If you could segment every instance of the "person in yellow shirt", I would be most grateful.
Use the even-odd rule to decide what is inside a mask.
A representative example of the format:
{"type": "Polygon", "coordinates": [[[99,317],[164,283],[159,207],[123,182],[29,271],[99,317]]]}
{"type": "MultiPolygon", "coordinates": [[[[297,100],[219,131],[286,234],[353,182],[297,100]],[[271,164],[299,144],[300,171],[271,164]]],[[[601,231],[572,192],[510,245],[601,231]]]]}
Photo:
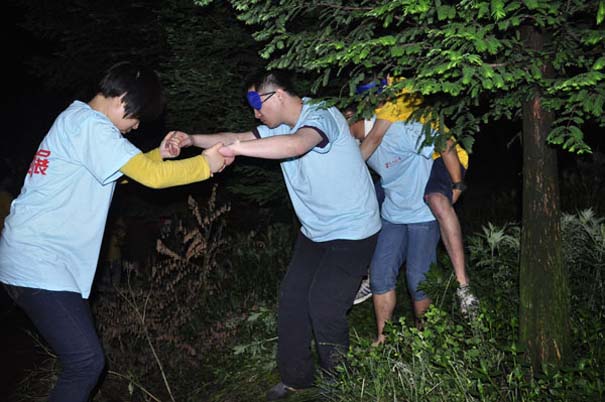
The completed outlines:
{"type": "MultiPolygon", "coordinates": [[[[469,288],[469,279],[466,272],[463,241],[460,223],[453,206],[467,186],[464,181],[464,176],[469,162],[468,153],[451,138],[447,140],[445,149],[435,151],[433,155],[434,161],[429,180],[425,189],[425,200],[439,224],[442,240],[452,263],[457,281],[459,286],[456,292],[459,299],[461,312],[465,315],[473,315],[478,306],[478,300],[469,288]],[[456,158],[442,156],[456,154],[456,158]]],[[[375,110],[376,119],[373,126],[361,143],[360,149],[363,157],[367,160],[380,144],[387,130],[392,123],[399,121],[408,121],[413,113],[422,103],[422,98],[418,95],[410,93],[404,93],[394,100],[386,102],[375,110]]],[[[379,87],[393,83],[392,79],[387,82],[380,80],[361,85],[357,89],[358,94],[371,90],[382,91],[379,87]]],[[[426,123],[421,118],[420,123],[426,123]]]]}

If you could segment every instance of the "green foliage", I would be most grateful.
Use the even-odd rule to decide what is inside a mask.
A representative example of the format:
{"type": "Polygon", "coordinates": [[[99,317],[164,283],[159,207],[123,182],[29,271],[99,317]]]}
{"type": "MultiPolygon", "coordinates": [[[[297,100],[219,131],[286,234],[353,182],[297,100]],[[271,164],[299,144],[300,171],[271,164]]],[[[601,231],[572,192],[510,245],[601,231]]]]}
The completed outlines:
{"type": "MultiPolygon", "coordinates": [[[[469,237],[469,275],[480,299],[481,309],[476,321],[467,321],[459,315],[450,282],[441,271],[432,270],[426,284],[435,302],[429,311],[423,332],[410,326],[404,317],[387,325],[387,343],[379,348],[370,346],[374,328],[371,302],[354,307],[352,313],[352,344],[346,364],[341,367],[335,380],[321,379],[319,396],[314,390],[292,396],[292,401],[476,401],[584,401],[605,399],[605,383],[602,374],[605,369],[605,258],[605,222],[588,210],[562,217],[564,254],[572,291],[573,313],[569,320],[574,340],[573,363],[560,371],[547,366],[538,376],[523,361],[517,334],[519,227],[513,224],[500,227],[489,224],[480,232],[469,237]]],[[[157,272],[150,277],[139,274],[119,289],[130,295],[130,303],[107,295],[94,307],[112,370],[96,400],[148,400],[142,389],[162,400],[168,400],[152,350],[144,340],[149,334],[177,401],[263,401],[267,389],[279,380],[275,368],[277,284],[289,257],[292,229],[281,225],[234,239],[214,238],[219,247],[211,262],[200,259],[195,272],[212,272],[219,261],[226,264],[214,283],[202,282],[209,288],[217,290],[211,298],[204,297],[209,291],[196,287],[200,276],[192,275],[182,263],[205,254],[195,233],[204,233],[224,219],[211,203],[201,211],[202,227],[196,224],[195,204],[191,204],[191,216],[163,239],[177,255],[168,258],[179,270],[160,264],[153,267],[157,272]],[[193,311],[187,304],[154,304],[166,292],[173,293],[177,287],[181,296],[191,293],[201,301],[193,311]],[[145,313],[143,323],[137,315],[135,306],[145,313]],[[180,268],[185,271],[181,281],[176,281],[180,268]],[[128,394],[128,381],[133,385],[133,395],[128,394]],[[183,322],[184,313],[190,325],[174,325],[183,322]],[[151,296],[148,291],[150,284],[155,291],[151,296]]],[[[59,369],[52,355],[40,380],[45,393],[59,369]]]]}
{"type": "Polygon", "coordinates": [[[196,7],[191,0],[167,0],[158,8],[159,22],[165,34],[167,53],[161,66],[163,80],[166,86],[169,98],[167,119],[171,127],[177,127],[187,131],[193,130],[197,132],[240,131],[254,125],[254,117],[245,101],[243,78],[262,65],[257,55],[258,47],[252,36],[236,19],[228,4],[221,2],[206,8],[196,7]]]}
{"type": "Polygon", "coordinates": [[[562,230],[564,238],[564,254],[567,266],[572,270],[570,285],[572,289],[572,305],[579,305],[594,317],[605,317],[605,219],[596,216],[591,209],[581,211],[576,215],[564,214],[562,218],[562,230]]]}
{"type": "MultiPolygon", "coordinates": [[[[558,118],[548,140],[574,153],[591,152],[581,132],[584,122],[591,120],[605,126],[602,107],[605,96],[605,81],[602,73],[604,48],[603,3],[580,1],[462,1],[455,4],[440,1],[360,0],[343,2],[338,0],[324,1],[283,0],[279,2],[251,0],[230,0],[240,19],[256,28],[255,39],[264,45],[260,55],[269,61],[269,68],[285,68],[313,73],[315,77],[314,90],[331,85],[336,102],[343,107],[359,99],[354,96],[354,88],[371,74],[407,77],[406,81],[399,81],[378,97],[383,100],[398,93],[405,87],[425,96],[427,103],[438,111],[435,117],[445,118],[463,143],[477,131],[480,123],[502,118],[518,118],[521,104],[537,87],[545,96],[543,102],[558,118]],[[532,25],[548,33],[548,41],[542,51],[531,51],[523,41],[520,32],[523,25],[532,25]],[[474,117],[460,118],[470,110],[477,111],[474,117]]],[[[366,111],[375,107],[375,101],[366,97],[360,104],[366,111]]]]}
{"type": "Polygon", "coordinates": [[[281,224],[268,226],[260,232],[252,232],[235,236],[230,247],[230,261],[233,274],[229,281],[228,294],[221,298],[221,306],[217,308],[225,315],[232,310],[242,311],[232,322],[237,331],[221,351],[219,356],[214,355],[208,368],[212,373],[212,377],[204,386],[205,391],[209,396],[206,401],[243,401],[264,400],[264,394],[268,388],[280,380],[275,376],[277,337],[276,313],[277,307],[278,286],[288,262],[294,233],[291,227],[281,224]]]}
{"type": "MultiPolygon", "coordinates": [[[[224,251],[227,243],[223,233],[228,206],[216,206],[216,187],[205,206],[201,208],[196,200],[190,198],[187,213],[175,219],[168,235],[156,242],[159,256],[151,267],[129,267],[126,281],[117,285],[113,292],[98,300],[94,305],[95,315],[108,360],[112,362],[113,371],[129,379],[130,383],[147,384],[157,384],[157,387],[148,386],[152,393],[162,393],[164,384],[178,382],[182,367],[198,364],[199,357],[210,346],[196,337],[202,330],[210,340],[216,333],[217,327],[203,328],[213,322],[206,309],[215,294],[220,293],[225,285],[225,271],[220,257],[224,251]]],[[[214,342],[219,343],[229,336],[228,327],[221,326],[220,336],[214,342]]],[[[184,390],[173,387],[179,396],[184,390]]]]}
{"type": "Polygon", "coordinates": [[[238,297],[245,295],[250,298],[252,303],[259,301],[269,303],[277,300],[278,292],[278,284],[285,271],[288,264],[295,233],[291,226],[286,224],[274,224],[257,231],[235,234],[232,241],[232,245],[229,249],[229,264],[234,274],[232,278],[231,292],[238,297]]]}
{"type": "Polygon", "coordinates": [[[475,320],[469,322],[459,315],[452,290],[440,271],[432,268],[424,285],[435,302],[428,312],[423,332],[411,326],[403,319],[387,325],[387,342],[379,347],[371,347],[368,339],[355,338],[349,354],[348,363],[341,367],[336,381],[322,382],[322,388],[330,401],[445,401],[574,401],[601,400],[605,395],[605,383],[601,375],[605,368],[604,323],[603,277],[605,245],[605,223],[588,210],[574,215],[565,215],[562,219],[565,258],[573,294],[573,315],[570,320],[574,341],[574,363],[561,370],[546,366],[538,376],[524,363],[523,350],[518,341],[518,269],[520,229],[517,225],[496,226],[489,224],[480,232],[467,238],[470,253],[469,274],[481,304],[481,312],[475,320]]]}
{"type": "Polygon", "coordinates": [[[267,164],[255,164],[251,163],[233,167],[234,171],[242,177],[238,180],[227,185],[227,189],[233,193],[241,196],[245,199],[254,203],[260,206],[264,206],[271,203],[280,203],[283,205],[290,205],[290,204],[283,177],[281,171],[278,167],[277,163],[267,164]]]}
{"type": "MultiPolygon", "coordinates": [[[[167,122],[171,128],[178,128],[188,132],[209,133],[220,131],[245,131],[257,124],[245,98],[244,78],[265,64],[258,55],[260,47],[243,24],[236,20],[234,13],[227,2],[217,2],[205,8],[198,7],[190,0],[169,0],[158,9],[160,23],[165,33],[167,53],[161,66],[162,76],[170,100],[167,106],[167,122]]],[[[286,202],[287,195],[277,163],[255,163],[242,157],[233,169],[235,173],[229,177],[227,190],[249,202],[262,205],[273,202],[286,202]]]]}
{"type": "Polygon", "coordinates": [[[387,341],[384,346],[369,349],[363,342],[356,342],[349,355],[349,364],[341,369],[339,381],[327,384],[331,395],[330,401],[354,401],[358,400],[391,401],[395,400],[416,401],[472,400],[497,401],[506,399],[506,394],[500,391],[502,384],[498,384],[504,353],[497,348],[494,339],[490,335],[488,320],[482,314],[471,326],[458,324],[452,321],[447,313],[434,306],[427,311],[425,329],[420,331],[414,327],[408,327],[404,321],[386,327],[387,341]]]}
{"type": "MultiPolygon", "coordinates": [[[[158,257],[149,269],[142,267],[132,272],[127,283],[122,283],[114,293],[106,294],[95,303],[95,313],[106,351],[114,372],[122,375],[132,383],[140,384],[156,395],[162,395],[162,385],[154,356],[158,356],[177,400],[208,400],[208,395],[223,395],[219,389],[235,392],[230,387],[255,378],[270,377],[275,366],[276,328],[275,304],[280,280],[288,263],[294,232],[290,226],[283,224],[270,225],[257,232],[237,233],[230,237],[225,234],[225,228],[228,206],[217,206],[214,192],[203,208],[193,199],[189,199],[189,211],[176,214],[168,221],[157,244],[158,257]],[[156,349],[151,351],[147,337],[156,349]]],[[[262,386],[267,388],[273,380],[264,379],[262,386]]]]}

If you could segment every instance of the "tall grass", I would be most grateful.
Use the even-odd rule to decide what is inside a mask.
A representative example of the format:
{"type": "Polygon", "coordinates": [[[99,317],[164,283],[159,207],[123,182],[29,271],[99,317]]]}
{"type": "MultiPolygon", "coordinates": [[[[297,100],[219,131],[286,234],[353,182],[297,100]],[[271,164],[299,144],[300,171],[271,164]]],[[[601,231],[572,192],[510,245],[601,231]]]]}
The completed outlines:
{"type": "MultiPolygon", "coordinates": [[[[110,373],[95,401],[102,402],[113,400],[128,401],[170,400],[198,402],[263,401],[266,389],[278,380],[275,364],[277,290],[291,251],[293,229],[287,225],[274,225],[243,234],[226,235],[229,206],[217,206],[213,194],[203,206],[191,198],[188,212],[174,217],[170,226],[158,243],[158,256],[150,267],[132,268],[114,292],[99,298],[95,306],[95,313],[109,362],[110,373]]],[[[564,215],[562,219],[564,253],[572,294],[572,315],[570,322],[574,339],[574,364],[564,370],[555,371],[547,367],[539,377],[534,377],[522,358],[523,351],[518,342],[518,293],[519,227],[514,224],[499,226],[489,224],[466,240],[469,256],[469,272],[474,289],[481,301],[481,309],[475,321],[466,321],[458,310],[450,272],[434,266],[423,286],[435,301],[428,313],[426,329],[419,331],[403,318],[387,326],[387,343],[379,348],[370,347],[374,326],[370,302],[354,308],[351,315],[353,340],[347,361],[331,381],[319,380],[319,390],[295,395],[290,401],[318,400],[339,401],[588,401],[605,400],[605,222],[589,210],[573,215],[564,215]]],[[[49,364],[44,379],[56,378],[56,364],[49,364]]]]}
{"type": "Polygon", "coordinates": [[[437,267],[432,270],[424,287],[436,299],[428,314],[424,331],[419,331],[402,319],[387,327],[387,344],[377,348],[370,348],[365,340],[356,340],[349,355],[348,364],[342,366],[337,382],[322,383],[327,399],[331,401],[528,401],[593,401],[605,399],[603,337],[605,300],[604,291],[605,224],[589,210],[573,215],[563,215],[562,222],[565,260],[570,280],[574,316],[570,318],[574,340],[574,364],[560,371],[545,366],[539,377],[534,377],[522,357],[522,350],[517,338],[519,231],[518,225],[496,226],[489,224],[480,232],[468,238],[470,275],[481,300],[481,314],[473,321],[465,321],[457,310],[452,290],[437,267]]]}

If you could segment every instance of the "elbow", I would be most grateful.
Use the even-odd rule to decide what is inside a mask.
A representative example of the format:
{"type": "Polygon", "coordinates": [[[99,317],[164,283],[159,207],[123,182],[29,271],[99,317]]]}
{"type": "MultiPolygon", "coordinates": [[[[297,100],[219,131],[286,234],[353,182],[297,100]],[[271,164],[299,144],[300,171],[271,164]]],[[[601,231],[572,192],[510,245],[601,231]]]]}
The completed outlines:
{"type": "Polygon", "coordinates": [[[364,141],[365,145],[369,148],[374,149],[379,146],[382,140],[382,137],[377,135],[370,135],[372,136],[367,136],[364,141]]]}
{"type": "Polygon", "coordinates": [[[308,152],[311,148],[301,145],[297,145],[293,147],[292,146],[291,151],[292,157],[298,157],[303,155],[308,152]]]}
{"type": "Polygon", "coordinates": [[[146,187],[156,190],[165,188],[168,186],[163,186],[159,184],[153,183],[146,185],[146,187]]]}
{"type": "Polygon", "coordinates": [[[146,187],[150,188],[155,190],[162,189],[169,187],[170,186],[166,183],[161,181],[145,180],[141,180],[143,181],[139,181],[139,183],[146,187]]]}
{"type": "Polygon", "coordinates": [[[309,147],[306,143],[300,142],[292,141],[286,148],[285,156],[288,157],[298,157],[303,155],[313,148],[313,146],[309,147]]]}

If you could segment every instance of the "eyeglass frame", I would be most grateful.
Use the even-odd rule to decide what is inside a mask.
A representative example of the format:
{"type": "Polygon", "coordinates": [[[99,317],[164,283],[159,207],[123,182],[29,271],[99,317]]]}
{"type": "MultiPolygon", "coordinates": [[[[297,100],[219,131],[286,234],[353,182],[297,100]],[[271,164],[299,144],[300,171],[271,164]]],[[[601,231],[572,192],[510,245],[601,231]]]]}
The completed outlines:
{"type": "Polygon", "coordinates": [[[254,109],[260,111],[263,103],[270,99],[277,91],[272,91],[266,92],[261,94],[256,91],[248,91],[246,95],[247,100],[249,105],[254,109]],[[263,101],[262,97],[264,96],[268,96],[263,101]]]}

